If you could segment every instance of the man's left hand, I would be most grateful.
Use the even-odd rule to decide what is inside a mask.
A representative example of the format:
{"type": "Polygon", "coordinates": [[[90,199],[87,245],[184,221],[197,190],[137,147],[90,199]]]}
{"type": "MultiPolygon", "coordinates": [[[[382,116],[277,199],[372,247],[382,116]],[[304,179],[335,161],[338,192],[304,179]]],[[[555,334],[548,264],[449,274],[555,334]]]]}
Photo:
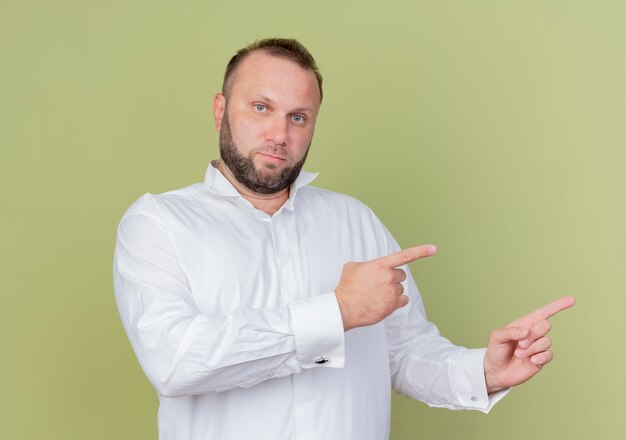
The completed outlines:
{"type": "Polygon", "coordinates": [[[561,298],[538,309],[512,322],[503,328],[495,330],[491,333],[484,361],[485,378],[488,393],[496,391],[523,383],[535,375],[543,366],[551,361],[554,354],[549,350],[551,346],[551,341],[547,334],[551,327],[548,319],[557,313],[574,305],[576,299],[570,296],[561,298]]]}

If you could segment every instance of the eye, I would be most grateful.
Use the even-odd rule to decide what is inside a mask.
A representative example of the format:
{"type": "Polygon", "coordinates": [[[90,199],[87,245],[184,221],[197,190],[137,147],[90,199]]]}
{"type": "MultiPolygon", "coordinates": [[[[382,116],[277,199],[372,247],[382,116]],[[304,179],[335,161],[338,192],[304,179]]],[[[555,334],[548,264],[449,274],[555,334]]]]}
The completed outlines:
{"type": "Polygon", "coordinates": [[[305,121],[305,117],[303,115],[299,114],[296,114],[292,116],[292,120],[297,123],[302,123],[305,121]]]}
{"type": "Polygon", "coordinates": [[[255,104],[255,106],[254,107],[257,112],[264,112],[268,109],[267,108],[265,105],[261,104],[255,104]]]}

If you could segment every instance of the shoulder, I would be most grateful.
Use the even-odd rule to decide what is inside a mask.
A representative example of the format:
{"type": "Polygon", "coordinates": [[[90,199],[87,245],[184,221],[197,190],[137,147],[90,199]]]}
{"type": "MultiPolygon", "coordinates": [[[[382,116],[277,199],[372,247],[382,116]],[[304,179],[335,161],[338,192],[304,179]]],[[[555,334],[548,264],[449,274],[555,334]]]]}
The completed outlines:
{"type": "Polygon", "coordinates": [[[340,231],[350,237],[362,237],[361,243],[375,243],[376,249],[375,255],[370,255],[370,259],[379,256],[386,255],[398,248],[397,243],[386,227],[369,206],[352,196],[310,186],[301,188],[305,191],[302,195],[303,207],[312,218],[324,219],[318,221],[328,224],[332,224],[334,229],[340,231]]]}
{"type": "Polygon", "coordinates": [[[321,214],[329,217],[336,221],[349,223],[355,225],[368,225],[377,230],[385,229],[383,224],[378,218],[370,207],[355,197],[345,194],[331,191],[311,186],[307,186],[300,189],[303,191],[302,198],[309,209],[315,210],[315,214],[321,214]]]}
{"type": "Polygon", "coordinates": [[[345,194],[323,189],[309,185],[300,189],[302,198],[306,200],[306,202],[315,204],[324,205],[328,207],[358,213],[373,215],[373,211],[366,205],[355,197],[345,194]]]}
{"type": "Polygon", "coordinates": [[[196,195],[203,190],[203,185],[198,183],[182,188],[159,194],[147,193],[138,198],[125,212],[122,217],[122,221],[129,216],[142,215],[157,221],[162,217],[164,211],[193,209],[193,205],[197,203],[196,195]]]}

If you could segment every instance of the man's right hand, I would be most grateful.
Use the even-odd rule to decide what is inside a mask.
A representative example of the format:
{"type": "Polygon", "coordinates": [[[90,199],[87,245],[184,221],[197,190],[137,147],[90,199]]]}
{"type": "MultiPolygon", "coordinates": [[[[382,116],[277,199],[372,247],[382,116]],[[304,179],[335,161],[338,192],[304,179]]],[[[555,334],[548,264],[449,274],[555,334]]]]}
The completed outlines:
{"type": "Polygon", "coordinates": [[[418,259],[434,255],[438,251],[434,245],[422,245],[405,249],[393,254],[373,260],[361,263],[348,262],[344,266],[340,281],[335,291],[342,317],[345,331],[358,327],[372,325],[384,319],[396,310],[408,304],[409,300],[404,291],[402,283],[407,276],[404,270],[397,268],[418,259]]]}

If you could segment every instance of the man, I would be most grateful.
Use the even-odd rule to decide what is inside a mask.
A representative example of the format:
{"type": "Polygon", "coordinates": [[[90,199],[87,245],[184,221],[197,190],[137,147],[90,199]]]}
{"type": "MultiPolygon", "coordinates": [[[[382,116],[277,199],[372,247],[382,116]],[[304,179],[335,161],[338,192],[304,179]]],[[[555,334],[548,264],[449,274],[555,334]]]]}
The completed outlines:
{"type": "Polygon", "coordinates": [[[437,252],[432,244],[401,250],[387,230],[367,207],[350,197],[309,186],[315,176],[301,170],[310,146],[322,97],[322,80],[311,54],[295,40],[268,39],[238,51],[227,67],[222,92],[215,95],[213,109],[220,140],[220,159],[209,166],[204,183],[159,195],[145,195],[132,205],[120,221],[114,266],[115,291],[122,320],[140,364],[160,396],[159,427],[160,439],[384,439],[388,438],[391,388],[434,406],[488,411],[510,387],[526,381],[551,360],[548,317],[574,304],[573,297],[560,299],[492,333],[487,350],[470,350],[450,344],[425,317],[421,299],[406,264],[437,252]]]}

